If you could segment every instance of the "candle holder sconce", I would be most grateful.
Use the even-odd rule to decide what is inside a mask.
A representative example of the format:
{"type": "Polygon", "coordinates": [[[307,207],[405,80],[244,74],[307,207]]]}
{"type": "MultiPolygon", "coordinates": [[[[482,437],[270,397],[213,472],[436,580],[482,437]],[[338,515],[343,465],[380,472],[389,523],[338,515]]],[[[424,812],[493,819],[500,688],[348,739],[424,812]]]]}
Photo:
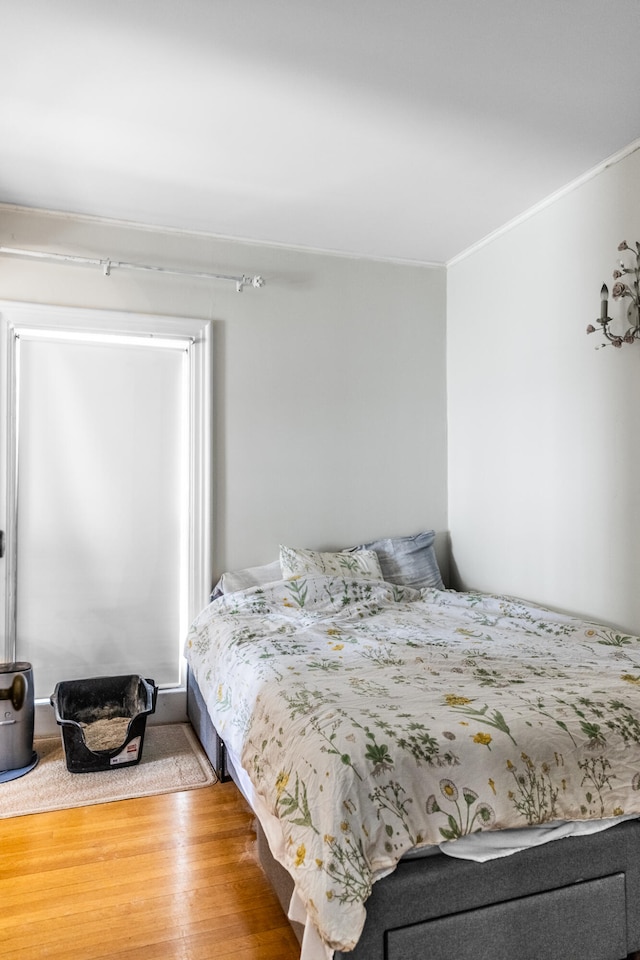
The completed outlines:
{"type": "MultiPolygon", "coordinates": [[[[635,255],[635,263],[631,266],[627,266],[623,260],[619,260],[619,265],[613,272],[614,284],[611,291],[611,295],[614,300],[629,300],[626,312],[626,329],[618,334],[611,332],[610,324],[614,322],[608,315],[608,301],[609,291],[604,283],[601,289],[601,313],[597,321],[607,342],[599,346],[603,347],[609,345],[619,348],[625,343],[632,343],[640,338],[640,243],[635,242],[635,252],[625,240],[618,245],[619,252],[628,251],[635,255]]],[[[589,324],[586,331],[589,335],[597,330],[597,326],[589,324]]],[[[619,328],[622,323],[618,321],[619,328]]]]}

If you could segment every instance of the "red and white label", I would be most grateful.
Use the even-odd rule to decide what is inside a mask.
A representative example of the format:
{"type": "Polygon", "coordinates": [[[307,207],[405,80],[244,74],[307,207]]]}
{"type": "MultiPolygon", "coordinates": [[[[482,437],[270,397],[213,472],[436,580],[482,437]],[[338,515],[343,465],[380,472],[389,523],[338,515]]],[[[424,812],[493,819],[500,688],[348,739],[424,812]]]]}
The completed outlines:
{"type": "Polygon", "coordinates": [[[141,737],[139,736],[130,740],[119,753],[110,759],[110,764],[115,765],[132,762],[137,760],[140,752],[141,741],[141,737]]]}

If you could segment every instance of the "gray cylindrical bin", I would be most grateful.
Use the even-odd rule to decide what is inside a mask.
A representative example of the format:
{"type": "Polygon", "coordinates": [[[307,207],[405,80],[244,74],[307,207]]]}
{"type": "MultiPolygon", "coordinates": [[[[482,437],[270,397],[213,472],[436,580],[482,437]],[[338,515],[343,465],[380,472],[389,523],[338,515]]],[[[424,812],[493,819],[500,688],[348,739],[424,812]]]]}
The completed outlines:
{"type": "Polygon", "coordinates": [[[0,771],[16,770],[25,767],[31,762],[33,755],[34,719],[34,695],[32,665],[26,662],[0,663],[0,771]]]}

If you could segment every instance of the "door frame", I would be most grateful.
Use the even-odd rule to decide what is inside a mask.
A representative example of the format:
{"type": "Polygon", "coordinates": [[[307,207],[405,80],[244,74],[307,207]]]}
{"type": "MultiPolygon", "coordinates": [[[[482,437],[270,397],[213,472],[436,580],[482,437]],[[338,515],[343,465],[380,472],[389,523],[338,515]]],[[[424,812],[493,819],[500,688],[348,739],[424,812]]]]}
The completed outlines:
{"type": "MultiPolygon", "coordinates": [[[[208,601],[211,588],[212,566],[212,396],[212,321],[200,319],[0,300],[0,372],[6,386],[0,393],[0,527],[5,533],[4,555],[0,560],[0,659],[14,659],[13,638],[15,632],[17,556],[17,376],[16,359],[20,333],[29,329],[151,337],[158,336],[188,340],[189,392],[189,511],[187,588],[187,618],[190,622],[208,601]]],[[[186,719],[186,670],[183,662],[180,685],[160,690],[154,722],[173,722],[186,719]]],[[[38,700],[36,704],[36,735],[57,731],[55,718],[48,700],[38,700]]]]}

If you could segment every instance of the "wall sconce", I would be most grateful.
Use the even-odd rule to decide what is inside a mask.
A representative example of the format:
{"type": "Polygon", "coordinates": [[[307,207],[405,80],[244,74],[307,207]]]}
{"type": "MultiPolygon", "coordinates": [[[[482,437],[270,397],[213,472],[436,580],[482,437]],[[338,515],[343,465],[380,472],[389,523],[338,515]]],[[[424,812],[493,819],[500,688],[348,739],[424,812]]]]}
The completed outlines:
{"type": "MultiPolygon", "coordinates": [[[[640,243],[635,242],[635,264],[630,267],[626,266],[623,260],[619,260],[619,267],[613,271],[614,284],[612,288],[611,295],[614,300],[630,299],[626,314],[626,331],[620,334],[615,334],[610,331],[609,326],[613,321],[608,315],[608,301],[609,291],[604,283],[601,289],[601,313],[597,321],[606,340],[615,347],[621,347],[623,343],[631,343],[640,338],[640,243]],[[628,282],[623,279],[626,275],[632,277],[628,282]]],[[[634,252],[625,240],[618,245],[618,250],[634,252]]],[[[585,331],[589,334],[595,332],[597,328],[590,323],[585,331]]],[[[605,342],[601,347],[609,345],[605,342]]]]}

